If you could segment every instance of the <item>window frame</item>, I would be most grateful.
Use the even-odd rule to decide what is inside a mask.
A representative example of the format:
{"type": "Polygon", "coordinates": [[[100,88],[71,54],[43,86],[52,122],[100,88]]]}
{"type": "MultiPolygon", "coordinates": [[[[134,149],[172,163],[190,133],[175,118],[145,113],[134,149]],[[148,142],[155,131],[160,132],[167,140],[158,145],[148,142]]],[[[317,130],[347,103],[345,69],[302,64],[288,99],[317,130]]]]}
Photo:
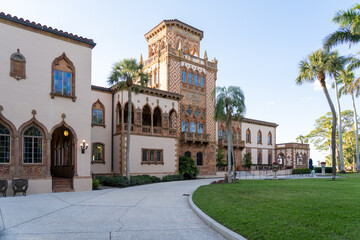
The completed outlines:
{"type": "Polygon", "coordinates": [[[157,165],[164,165],[164,159],[163,154],[164,150],[162,149],[155,149],[145,148],[141,148],[141,165],[148,165],[152,164],[157,165]],[[154,159],[152,162],[151,159],[151,151],[154,151],[154,159]],[[157,161],[157,156],[160,151],[160,161],[157,161]],[[144,161],[144,152],[146,152],[146,161],[144,161]]]}
{"type": "Polygon", "coordinates": [[[200,152],[197,152],[196,157],[196,165],[199,166],[203,166],[203,154],[200,150],[200,152]],[[201,164],[197,164],[199,163],[199,156],[201,156],[201,164]],[[200,154],[202,155],[199,155],[200,154]]]}
{"type": "Polygon", "coordinates": [[[100,142],[94,142],[93,144],[92,142],[91,155],[91,164],[104,164],[106,163],[105,158],[105,144],[100,142]],[[102,160],[94,160],[94,153],[95,145],[102,145],[102,160]]]}
{"type": "Polygon", "coordinates": [[[257,144],[263,145],[262,144],[262,132],[259,130],[257,134],[257,144]]]}
{"type": "Polygon", "coordinates": [[[10,76],[16,79],[17,80],[26,79],[26,61],[25,57],[21,54],[19,49],[17,49],[17,52],[10,55],[10,76]],[[19,70],[20,67],[20,71],[14,71],[17,69],[19,70]]]}
{"type": "Polygon", "coordinates": [[[249,128],[246,130],[246,143],[250,143],[251,145],[251,132],[249,128]]]}
{"type": "Polygon", "coordinates": [[[272,135],[270,131],[268,134],[268,140],[267,138],[268,142],[268,145],[272,145],[272,135]]]}
{"type": "MultiPolygon", "coordinates": [[[[12,140],[11,137],[11,130],[4,124],[0,122],[0,124],[4,126],[8,131],[9,132],[8,134],[6,133],[7,134],[0,133],[0,137],[4,137],[8,138],[8,144],[9,142],[8,149],[9,149],[8,156],[8,162],[4,160],[4,162],[0,162],[0,166],[2,164],[10,164],[11,162],[11,150],[12,146],[11,141],[12,140]]],[[[4,155],[8,152],[4,151],[4,155]]]]}
{"type": "Polygon", "coordinates": [[[99,98],[94,104],[93,102],[91,113],[92,111],[91,121],[91,125],[92,127],[97,126],[101,126],[105,128],[106,127],[105,120],[105,107],[100,100],[99,98]],[[102,122],[101,124],[95,123],[93,122],[94,118],[94,110],[101,110],[102,112],[102,122]],[[99,104],[99,108],[98,106],[99,104]]]}
{"type": "Polygon", "coordinates": [[[44,134],[40,128],[34,125],[31,125],[24,129],[22,136],[22,164],[26,165],[31,164],[37,164],[42,165],[44,162],[44,134]],[[41,162],[34,162],[34,153],[35,148],[34,143],[35,143],[34,139],[36,138],[37,139],[42,139],[40,140],[41,146],[41,162]],[[31,162],[25,162],[25,153],[26,155],[25,146],[25,138],[30,138],[31,140],[31,154],[32,152],[31,162]],[[25,132],[32,127],[33,127],[37,129],[41,134],[41,136],[33,136],[25,135],[25,132]]]}

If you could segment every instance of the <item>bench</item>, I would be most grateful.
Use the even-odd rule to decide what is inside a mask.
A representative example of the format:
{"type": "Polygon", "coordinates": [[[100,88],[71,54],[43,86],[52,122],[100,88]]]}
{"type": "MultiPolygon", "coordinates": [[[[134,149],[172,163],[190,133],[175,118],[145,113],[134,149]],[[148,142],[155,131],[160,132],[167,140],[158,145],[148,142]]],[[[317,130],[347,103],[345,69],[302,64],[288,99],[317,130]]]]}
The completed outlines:
{"type": "Polygon", "coordinates": [[[14,196],[15,196],[17,192],[22,192],[24,196],[26,196],[26,192],[28,188],[28,180],[24,179],[16,179],[12,180],[12,187],[14,192],[14,196]]]}
{"type": "Polygon", "coordinates": [[[6,193],[8,186],[8,181],[6,180],[0,180],[0,194],[1,192],[3,196],[6,197],[6,193]]]}

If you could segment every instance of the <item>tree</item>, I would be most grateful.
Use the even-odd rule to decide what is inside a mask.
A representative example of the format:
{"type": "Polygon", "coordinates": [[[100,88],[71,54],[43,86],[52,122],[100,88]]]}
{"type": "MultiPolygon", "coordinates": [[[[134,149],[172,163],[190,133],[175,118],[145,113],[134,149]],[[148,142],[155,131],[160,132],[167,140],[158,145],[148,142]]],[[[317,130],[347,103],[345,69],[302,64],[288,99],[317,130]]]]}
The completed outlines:
{"type": "Polygon", "coordinates": [[[332,133],[332,138],[331,136],[332,145],[331,143],[333,169],[332,170],[332,180],[336,180],[336,162],[335,151],[336,145],[335,141],[336,131],[336,112],[333,104],[327,89],[326,83],[325,78],[326,80],[326,75],[329,75],[332,69],[331,66],[332,57],[333,53],[321,49],[314,52],[307,57],[307,59],[302,60],[299,65],[300,73],[296,80],[296,85],[301,85],[306,82],[313,83],[316,79],[319,81],[324,93],[330,107],[333,118],[332,133]]]}
{"type": "Polygon", "coordinates": [[[296,142],[300,142],[302,145],[305,141],[305,143],[308,143],[308,139],[304,136],[303,135],[299,135],[296,139],[296,142]]]}
{"type": "Polygon", "coordinates": [[[339,25],[339,29],[334,32],[326,37],[324,41],[324,48],[328,50],[329,49],[336,46],[336,45],[341,44],[348,43],[351,48],[351,44],[358,44],[360,40],[360,4],[356,4],[354,7],[346,11],[342,10],[337,12],[334,17],[332,21],[339,25]]]}
{"type": "Polygon", "coordinates": [[[216,87],[215,92],[216,96],[215,111],[215,120],[219,120],[225,122],[228,129],[227,139],[228,145],[227,149],[228,155],[227,153],[228,163],[228,182],[232,182],[231,172],[231,168],[232,144],[232,128],[231,124],[233,119],[241,122],[242,117],[246,110],[245,103],[245,98],[243,92],[241,88],[236,86],[229,86],[228,88],[224,87],[216,87]]]}
{"type": "Polygon", "coordinates": [[[351,70],[351,65],[344,71],[342,71],[340,75],[338,80],[345,85],[339,89],[339,97],[344,94],[349,94],[351,95],[354,114],[354,126],[355,130],[356,152],[355,158],[356,156],[356,171],[358,172],[360,171],[359,160],[359,140],[357,136],[359,136],[358,133],[358,123],[357,118],[358,120],[357,113],[355,105],[354,94],[355,92],[357,97],[359,94],[360,89],[359,85],[356,85],[354,79],[354,74],[351,70]]]}
{"type": "Polygon", "coordinates": [[[130,133],[132,124],[131,120],[132,112],[132,92],[139,93],[139,85],[135,85],[138,84],[145,87],[149,79],[148,73],[144,73],[142,69],[144,64],[140,63],[139,65],[135,59],[124,59],[113,66],[111,74],[108,79],[108,83],[112,85],[116,84],[118,90],[128,90],[128,120],[127,133],[126,156],[126,176],[130,183],[130,180],[130,137],[130,133]]]}
{"type": "MultiPolygon", "coordinates": [[[[315,145],[316,150],[323,151],[328,151],[331,146],[332,127],[333,123],[332,115],[329,111],[326,115],[322,116],[315,121],[314,128],[310,133],[304,137],[308,139],[315,145]]],[[[344,150],[344,162],[345,166],[349,167],[353,163],[353,159],[356,153],[355,148],[356,148],[355,143],[355,137],[353,125],[354,116],[353,112],[349,110],[344,110],[341,115],[342,117],[341,121],[343,122],[341,131],[343,135],[344,143],[343,142],[344,150]]],[[[339,142],[338,135],[337,133],[336,144],[336,148],[338,154],[339,152],[339,142]]],[[[326,159],[330,160],[330,156],[326,159]]],[[[330,161],[329,163],[334,166],[330,161]]],[[[335,167],[337,165],[335,162],[335,167]]]]}

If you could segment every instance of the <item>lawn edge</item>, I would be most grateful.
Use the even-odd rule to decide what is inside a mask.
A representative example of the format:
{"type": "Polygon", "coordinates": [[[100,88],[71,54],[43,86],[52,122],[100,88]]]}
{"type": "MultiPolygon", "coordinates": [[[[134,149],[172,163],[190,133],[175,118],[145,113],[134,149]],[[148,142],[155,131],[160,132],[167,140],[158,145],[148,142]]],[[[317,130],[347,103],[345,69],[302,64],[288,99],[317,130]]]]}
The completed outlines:
{"type": "Polygon", "coordinates": [[[227,228],[216,221],[203,212],[201,209],[196,206],[192,199],[193,194],[192,193],[189,197],[189,202],[190,206],[195,213],[200,217],[200,219],[208,225],[214,230],[229,240],[248,240],[239,234],[227,228]]]}

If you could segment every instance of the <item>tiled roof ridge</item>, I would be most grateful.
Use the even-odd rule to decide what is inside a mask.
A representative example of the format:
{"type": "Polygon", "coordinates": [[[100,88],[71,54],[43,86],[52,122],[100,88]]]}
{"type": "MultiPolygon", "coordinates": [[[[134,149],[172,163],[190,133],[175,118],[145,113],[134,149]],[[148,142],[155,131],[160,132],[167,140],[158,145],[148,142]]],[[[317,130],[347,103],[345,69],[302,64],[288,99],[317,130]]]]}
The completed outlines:
{"type": "Polygon", "coordinates": [[[5,14],[4,12],[0,12],[0,18],[6,19],[15,22],[38,29],[48,32],[58,35],[62,36],[88,44],[94,47],[97,44],[92,40],[94,39],[89,39],[81,36],[75,35],[72,33],[65,32],[62,30],[58,30],[57,28],[53,28],[49,26],[43,25],[39,23],[33,22],[35,21],[30,22],[30,20],[24,20],[23,18],[19,18],[16,16],[12,16],[9,14],[5,14]]]}

